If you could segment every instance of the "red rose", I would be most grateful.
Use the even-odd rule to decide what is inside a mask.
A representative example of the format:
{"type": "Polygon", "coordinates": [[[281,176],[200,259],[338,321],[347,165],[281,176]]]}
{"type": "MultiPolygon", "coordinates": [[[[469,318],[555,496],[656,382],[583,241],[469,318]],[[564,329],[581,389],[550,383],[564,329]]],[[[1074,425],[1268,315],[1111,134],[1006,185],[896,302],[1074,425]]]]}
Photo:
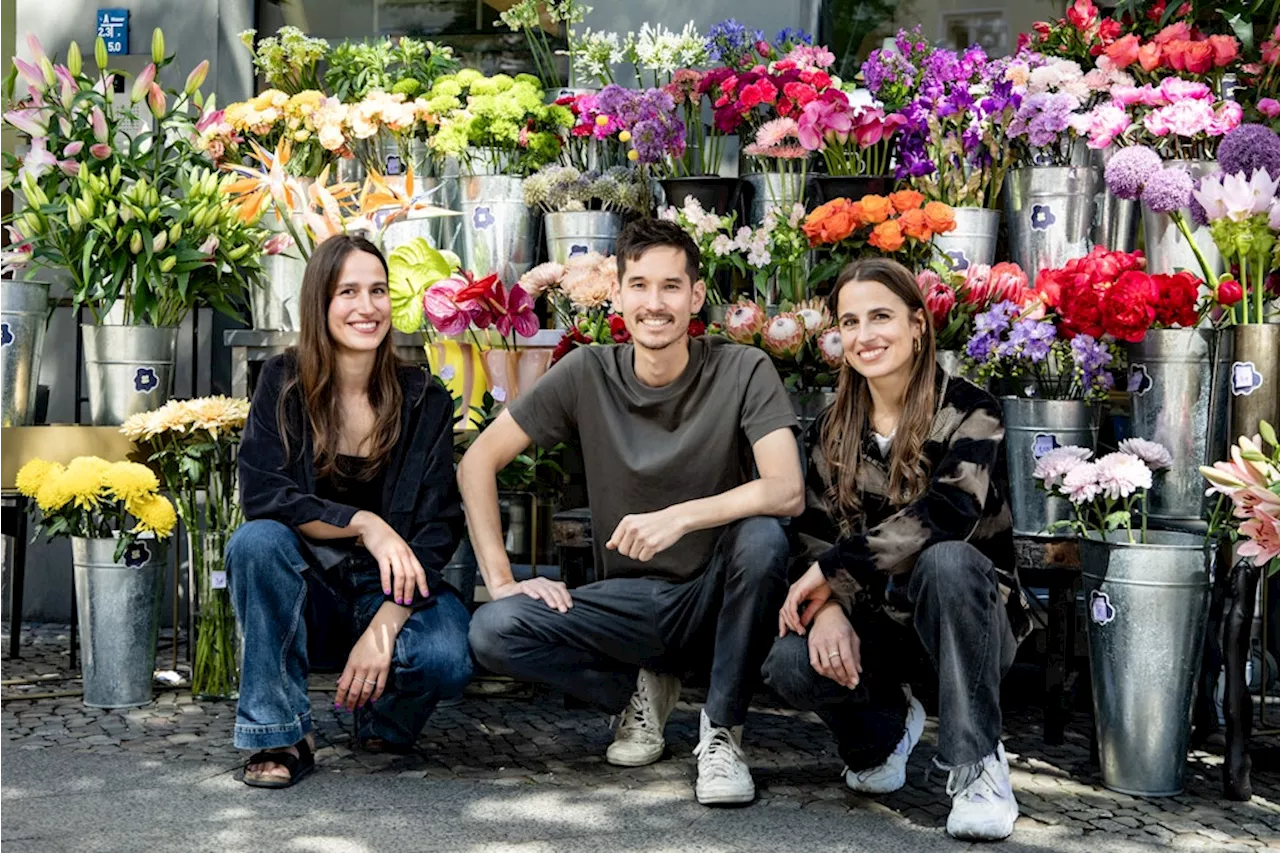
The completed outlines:
{"type": "Polygon", "coordinates": [[[1155,304],[1159,297],[1157,286],[1152,277],[1143,272],[1132,271],[1122,274],[1115,284],[1106,289],[1101,303],[1104,331],[1119,340],[1133,343],[1141,341],[1156,317],[1155,304]]]}
{"type": "Polygon", "coordinates": [[[1243,289],[1239,282],[1233,279],[1227,279],[1219,283],[1217,293],[1217,300],[1220,305],[1228,307],[1232,306],[1240,302],[1243,297],[1243,289]]]}
{"type": "Polygon", "coordinates": [[[1086,30],[1099,19],[1098,11],[1091,0],[1075,0],[1067,10],[1067,18],[1078,30],[1086,30]]]}

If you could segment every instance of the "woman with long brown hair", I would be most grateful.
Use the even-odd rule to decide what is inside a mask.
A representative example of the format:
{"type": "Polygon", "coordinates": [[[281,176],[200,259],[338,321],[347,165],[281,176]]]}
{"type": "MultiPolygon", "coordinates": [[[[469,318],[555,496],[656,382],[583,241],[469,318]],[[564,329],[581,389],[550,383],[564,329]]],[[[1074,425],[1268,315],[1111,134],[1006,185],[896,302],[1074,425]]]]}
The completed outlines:
{"type": "Polygon", "coordinates": [[[471,675],[467,609],[440,575],[458,543],[462,519],[452,460],[453,399],[423,369],[402,364],[393,351],[386,263],[378,249],[362,237],[341,235],[328,239],[314,251],[303,277],[299,345],[265,363],[255,391],[239,455],[241,494],[247,522],[233,535],[227,550],[229,584],[245,647],[234,737],[236,747],[256,750],[245,767],[244,782],[254,787],[287,788],[314,768],[311,712],[306,680],[309,666],[346,658],[337,685],[336,706],[355,712],[356,738],[367,749],[408,751],[440,699],[459,695],[471,675]]]}
{"type": "Polygon", "coordinates": [[[832,730],[847,765],[843,779],[859,793],[888,793],[904,785],[908,755],[921,736],[926,713],[909,688],[915,661],[927,657],[938,677],[938,762],[949,769],[948,791],[954,800],[947,831],[960,838],[993,839],[1008,837],[1018,814],[1000,735],[999,685],[1029,624],[1016,580],[1000,406],[990,394],[936,366],[933,324],[913,274],[892,259],[872,258],[855,261],[841,272],[829,303],[841,331],[844,356],[835,401],[815,425],[819,440],[810,466],[807,509],[798,526],[817,557],[792,586],[779,616],[779,636],[763,669],[768,683],[796,708],[816,711],[832,730]]]}

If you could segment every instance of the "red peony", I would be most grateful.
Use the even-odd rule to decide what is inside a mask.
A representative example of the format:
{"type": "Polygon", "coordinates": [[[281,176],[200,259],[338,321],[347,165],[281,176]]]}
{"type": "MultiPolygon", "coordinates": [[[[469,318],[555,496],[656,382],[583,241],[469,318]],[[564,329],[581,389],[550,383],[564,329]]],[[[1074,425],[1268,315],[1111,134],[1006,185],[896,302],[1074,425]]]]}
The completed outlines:
{"type": "Polygon", "coordinates": [[[1122,274],[1116,282],[1105,290],[1101,300],[1104,331],[1118,340],[1133,343],[1142,341],[1156,317],[1155,304],[1160,296],[1156,283],[1150,275],[1137,271],[1129,271],[1122,274]]]}
{"type": "Polygon", "coordinates": [[[1166,328],[1179,327],[1192,328],[1198,323],[1199,317],[1196,307],[1201,281],[1191,273],[1184,271],[1173,275],[1161,274],[1151,276],[1157,286],[1158,296],[1155,306],[1155,324],[1166,328]]]}
{"type": "Polygon", "coordinates": [[[1086,334],[1096,338],[1101,337],[1104,332],[1101,302],[1097,291],[1091,286],[1069,285],[1062,290],[1061,301],[1055,308],[1061,319],[1061,328],[1065,337],[1071,338],[1078,334],[1086,334]]]}

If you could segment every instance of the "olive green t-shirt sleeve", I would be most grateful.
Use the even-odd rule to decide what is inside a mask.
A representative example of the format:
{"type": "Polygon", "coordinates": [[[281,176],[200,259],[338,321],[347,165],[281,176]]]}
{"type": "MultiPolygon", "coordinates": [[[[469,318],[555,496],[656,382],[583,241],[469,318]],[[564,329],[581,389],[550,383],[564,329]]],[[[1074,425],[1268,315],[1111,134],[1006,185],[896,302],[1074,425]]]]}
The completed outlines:
{"type": "Polygon", "coordinates": [[[525,391],[507,407],[514,420],[537,445],[548,448],[573,439],[578,428],[578,402],[587,359],[592,357],[585,346],[573,350],[554,366],[530,388],[525,391]]]}
{"type": "Polygon", "coordinates": [[[792,403],[774,365],[763,351],[755,348],[744,348],[741,375],[745,384],[741,412],[741,426],[749,442],[753,445],[762,438],[779,429],[789,429],[794,433],[798,433],[799,427],[792,403]]]}

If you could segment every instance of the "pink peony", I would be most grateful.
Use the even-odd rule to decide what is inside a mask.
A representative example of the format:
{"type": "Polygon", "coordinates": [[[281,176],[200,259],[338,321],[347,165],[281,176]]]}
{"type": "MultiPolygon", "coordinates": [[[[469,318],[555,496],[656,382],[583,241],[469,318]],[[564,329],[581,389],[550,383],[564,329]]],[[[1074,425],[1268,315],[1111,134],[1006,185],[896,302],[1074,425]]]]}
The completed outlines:
{"type": "Polygon", "coordinates": [[[725,318],[725,334],[733,341],[744,344],[754,344],[755,335],[763,330],[766,320],[765,311],[757,304],[746,299],[742,299],[727,310],[725,318]]]}
{"type": "Polygon", "coordinates": [[[1038,460],[1033,473],[1033,477],[1043,481],[1045,489],[1052,489],[1061,485],[1064,477],[1078,466],[1087,462],[1092,458],[1093,452],[1087,448],[1071,445],[1052,449],[1038,460]]]}
{"type": "Polygon", "coordinates": [[[802,319],[794,313],[784,312],[769,319],[765,324],[761,334],[763,348],[774,357],[782,359],[793,359],[798,354],[805,339],[805,327],[802,319]]]}
{"type": "Polygon", "coordinates": [[[1239,104],[1233,101],[1227,101],[1220,105],[1215,112],[1214,116],[1207,129],[1209,136],[1222,136],[1239,126],[1243,119],[1243,109],[1239,104]]]}
{"type": "Polygon", "coordinates": [[[1216,99],[1212,90],[1207,84],[1189,81],[1172,75],[1162,80],[1159,86],[1159,91],[1165,102],[1171,104],[1186,100],[1197,100],[1211,103],[1216,99]]]}
{"type": "Polygon", "coordinates": [[[1160,443],[1140,438],[1129,438],[1120,442],[1118,448],[1120,452],[1130,454],[1140,459],[1153,471],[1168,469],[1172,464],[1172,456],[1169,450],[1160,443]]]}
{"type": "Polygon", "coordinates": [[[1069,120],[1073,129],[1087,137],[1088,147],[1095,149],[1105,149],[1132,127],[1132,120],[1124,107],[1117,103],[1113,102],[1099,105],[1085,115],[1072,115],[1069,120]]]}
{"type": "Polygon", "coordinates": [[[818,351],[825,365],[831,368],[839,368],[844,362],[844,352],[842,338],[839,328],[832,327],[821,334],[818,340],[818,351]]]}
{"type": "Polygon", "coordinates": [[[1149,489],[1152,484],[1152,471],[1139,457],[1126,452],[1115,452],[1102,457],[1096,464],[1096,477],[1101,493],[1113,500],[1128,498],[1138,489],[1149,489]]]}
{"type": "Polygon", "coordinates": [[[1259,100],[1256,106],[1259,111],[1264,117],[1272,119],[1280,116],[1280,101],[1267,97],[1259,100]]]}
{"type": "Polygon", "coordinates": [[[1197,100],[1184,100],[1152,111],[1143,117],[1143,123],[1146,129],[1157,137],[1163,137],[1171,134],[1182,137],[1193,137],[1209,130],[1216,118],[1212,107],[1208,102],[1197,100]]]}
{"type": "Polygon", "coordinates": [[[1098,464],[1091,462],[1082,462],[1069,470],[1062,479],[1061,490],[1071,502],[1077,505],[1091,501],[1100,493],[1101,489],[1098,480],[1098,464]]]}

